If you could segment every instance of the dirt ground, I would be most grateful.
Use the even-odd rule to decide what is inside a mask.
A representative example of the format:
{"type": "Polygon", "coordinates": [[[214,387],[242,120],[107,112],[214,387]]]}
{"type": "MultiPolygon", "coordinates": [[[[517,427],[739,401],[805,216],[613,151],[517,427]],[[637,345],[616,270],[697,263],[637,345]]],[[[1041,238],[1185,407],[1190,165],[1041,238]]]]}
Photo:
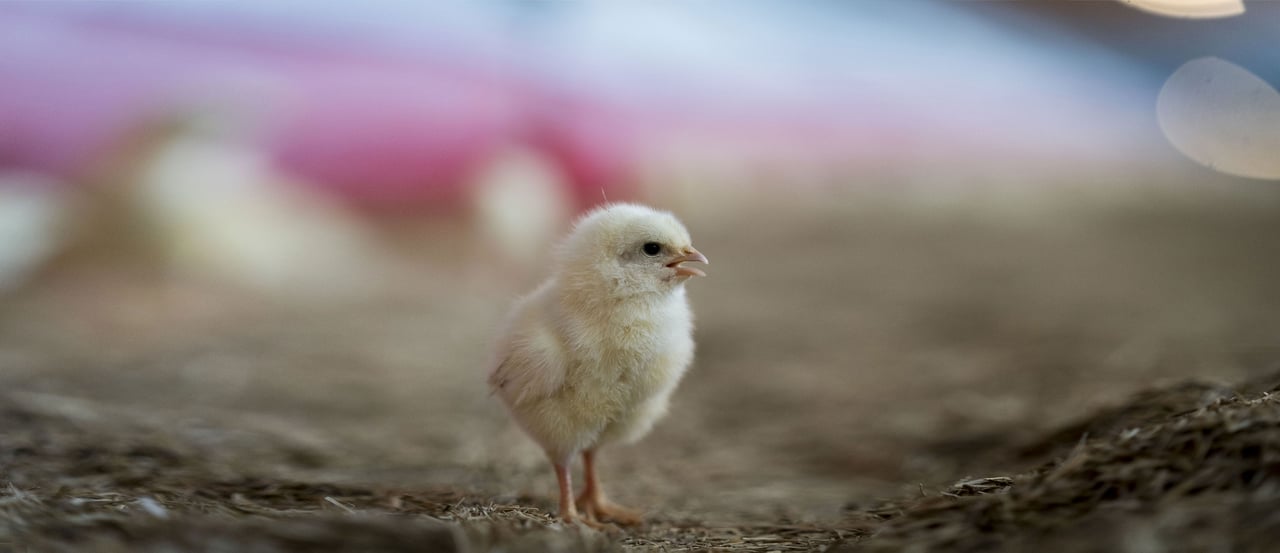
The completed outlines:
{"type": "Polygon", "coordinates": [[[647,509],[649,524],[612,533],[559,525],[554,519],[554,478],[542,454],[513,428],[482,385],[489,339],[510,298],[529,282],[475,261],[428,254],[413,277],[393,279],[377,297],[301,306],[196,283],[163,281],[123,268],[62,274],[0,301],[0,551],[641,551],[1002,550],[1125,551],[1266,550],[1280,535],[1280,397],[1265,394],[1280,382],[1280,192],[1256,187],[1235,194],[1175,193],[1104,200],[991,205],[981,198],[940,204],[884,199],[741,205],[685,215],[699,248],[711,257],[710,277],[689,285],[699,322],[697,363],[677,394],[671,414],[643,442],[601,453],[605,485],[618,502],[647,509]]]}

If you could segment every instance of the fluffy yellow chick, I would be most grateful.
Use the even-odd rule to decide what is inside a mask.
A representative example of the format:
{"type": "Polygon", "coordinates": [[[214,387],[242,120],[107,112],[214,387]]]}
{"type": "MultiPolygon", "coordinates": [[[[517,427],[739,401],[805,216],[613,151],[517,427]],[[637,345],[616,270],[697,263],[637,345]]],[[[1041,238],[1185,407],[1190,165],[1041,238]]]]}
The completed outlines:
{"type": "Polygon", "coordinates": [[[603,519],[624,524],[640,523],[640,514],[608,502],[598,481],[594,463],[596,450],[605,444],[633,441],[643,436],[666,411],[670,396],[694,357],[693,318],[685,294],[685,280],[705,273],[683,263],[709,261],[693,247],[686,228],[672,214],[633,204],[610,204],[584,215],[553,253],[553,275],[533,292],[515,303],[500,338],[496,361],[488,381],[493,392],[504,401],[516,422],[548,453],[559,482],[561,518],[567,522],[582,521],[592,526],[603,519]],[[569,467],[578,452],[583,455],[585,487],[575,503],[569,467]]]}

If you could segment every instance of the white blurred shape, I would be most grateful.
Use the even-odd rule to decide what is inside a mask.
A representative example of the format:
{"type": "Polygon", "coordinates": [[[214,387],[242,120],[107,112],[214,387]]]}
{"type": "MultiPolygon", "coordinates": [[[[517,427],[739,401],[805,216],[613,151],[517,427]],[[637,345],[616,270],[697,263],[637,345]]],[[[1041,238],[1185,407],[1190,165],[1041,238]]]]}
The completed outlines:
{"type": "Polygon", "coordinates": [[[1246,10],[1243,0],[1121,0],[1121,2],[1147,12],[1174,17],[1199,18],[1213,18],[1228,17],[1243,14],[1246,10]]]}
{"type": "Polygon", "coordinates": [[[666,141],[648,152],[648,156],[640,166],[639,178],[646,200],[655,205],[671,209],[682,216],[689,216],[703,222],[726,215],[735,209],[734,203],[728,200],[745,194],[762,181],[775,182],[772,175],[763,175],[732,145],[720,140],[690,136],[666,141]]]}
{"type": "Polygon", "coordinates": [[[510,147],[498,154],[478,175],[473,183],[474,195],[473,199],[479,233],[503,260],[515,263],[526,270],[536,268],[538,260],[545,259],[547,249],[562,230],[572,214],[572,199],[569,194],[567,178],[548,157],[526,147],[510,147]]]}
{"type": "Polygon", "coordinates": [[[157,501],[150,497],[142,497],[135,503],[151,516],[162,519],[169,519],[169,514],[165,508],[157,501]]]}
{"type": "Polygon", "coordinates": [[[0,173],[0,291],[16,288],[25,282],[39,265],[54,252],[61,237],[60,232],[65,206],[60,195],[52,191],[57,189],[46,177],[28,173],[0,173]]]}
{"type": "Polygon", "coordinates": [[[186,276],[211,277],[267,292],[315,298],[363,292],[383,266],[372,237],[353,216],[277,171],[263,153],[237,139],[235,121],[216,114],[199,114],[183,122],[185,127],[157,148],[141,168],[137,201],[140,212],[158,239],[172,269],[186,276]]]}
{"type": "Polygon", "coordinates": [[[1244,68],[1217,58],[1207,57],[1190,61],[1174,72],[1164,84],[1157,101],[1157,116],[1164,135],[1181,152],[1195,161],[1227,174],[1264,179],[1280,179],[1280,93],[1266,82],[1244,68]]]}

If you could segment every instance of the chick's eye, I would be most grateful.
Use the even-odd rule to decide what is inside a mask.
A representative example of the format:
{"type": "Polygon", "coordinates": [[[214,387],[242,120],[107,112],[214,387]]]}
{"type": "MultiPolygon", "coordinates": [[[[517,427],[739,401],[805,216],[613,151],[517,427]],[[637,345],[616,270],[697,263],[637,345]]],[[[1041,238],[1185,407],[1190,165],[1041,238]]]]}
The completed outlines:
{"type": "Polygon", "coordinates": [[[653,242],[648,242],[642,245],[642,250],[645,255],[651,256],[655,256],[659,254],[662,248],[660,243],[653,242]]]}

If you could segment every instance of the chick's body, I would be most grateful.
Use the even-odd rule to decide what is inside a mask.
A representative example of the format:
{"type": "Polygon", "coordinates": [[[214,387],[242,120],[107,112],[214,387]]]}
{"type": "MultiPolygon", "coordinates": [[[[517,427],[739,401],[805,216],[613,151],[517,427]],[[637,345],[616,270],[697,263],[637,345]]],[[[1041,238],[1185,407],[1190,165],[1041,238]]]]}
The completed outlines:
{"type": "Polygon", "coordinates": [[[516,302],[501,338],[496,365],[488,381],[522,428],[545,449],[561,480],[562,518],[575,518],[574,504],[566,501],[567,467],[576,453],[585,453],[587,488],[580,500],[589,520],[610,515],[611,508],[600,493],[592,461],[596,448],[610,443],[631,441],[643,436],[665,412],[672,393],[694,357],[693,322],[683,283],[690,277],[703,274],[681,263],[707,260],[691,246],[687,231],[672,215],[639,206],[617,203],[585,216],[555,253],[556,271],[540,288],[516,302]]]}
{"type": "Polygon", "coordinates": [[[576,452],[615,441],[628,441],[640,438],[665,411],[668,400],[693,357],[692,320],[683,290],[656,302],[636,303],[621,309],[597,309],[584,305],[565,307],[574,304],[574,292],[562,289],[552,280],[521,301],[515,309],[506,360],[495,376],[506,381],[497,390],[523,429],[546,450],[553,460],[566,460],[576,452]]]}

